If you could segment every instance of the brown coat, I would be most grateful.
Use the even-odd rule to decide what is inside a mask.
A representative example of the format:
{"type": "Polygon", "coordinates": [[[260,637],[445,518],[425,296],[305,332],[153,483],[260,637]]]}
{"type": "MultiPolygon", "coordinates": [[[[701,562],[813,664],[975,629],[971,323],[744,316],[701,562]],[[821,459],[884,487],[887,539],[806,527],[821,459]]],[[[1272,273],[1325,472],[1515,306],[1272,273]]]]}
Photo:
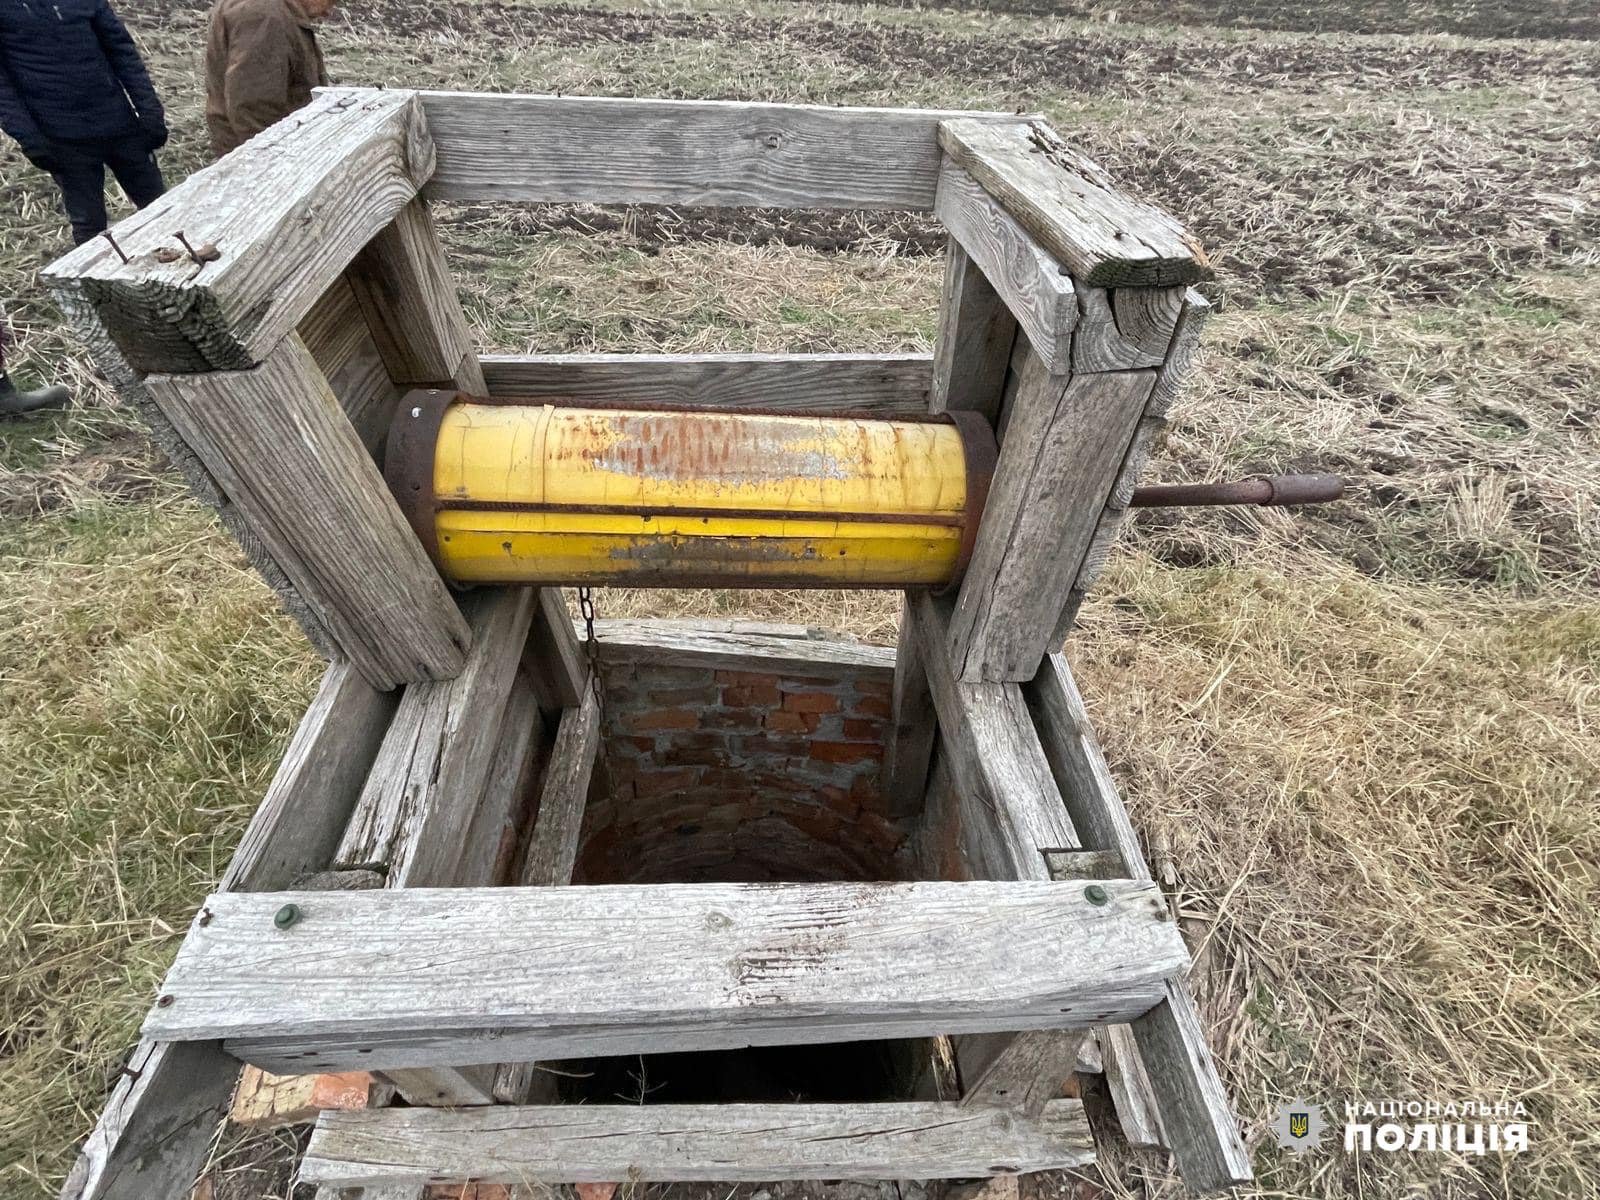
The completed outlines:
{"type": "Polygon", "coordinates": [[[218,158],[311,100],[311,89],[329,82],[312,23],[301,16],[290,0],[218,0],[211,13],[205,62],[207,96],[206,117],[213,152],[218,158]]]}

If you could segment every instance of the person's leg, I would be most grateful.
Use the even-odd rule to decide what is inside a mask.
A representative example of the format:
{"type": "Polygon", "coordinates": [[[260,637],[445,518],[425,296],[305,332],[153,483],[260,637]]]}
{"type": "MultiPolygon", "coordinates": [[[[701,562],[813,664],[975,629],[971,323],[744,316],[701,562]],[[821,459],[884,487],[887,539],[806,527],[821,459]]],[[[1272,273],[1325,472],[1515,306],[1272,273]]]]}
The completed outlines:
{"type": "Polygon", "coordinates": [[[162,195],[166,187],[153,152],[143,148],[142,142],[136,137],[108,145],[105,160],[129,200],[138,208],[143,208],[162,195]]]}
{"type": "Polygon", "coordinates": [[[98,149],[57,143],[53,147],[56,163],[52,173],[62,193],[63,202],[72,230],[75,243],[80,245],[99,234],[107,225],[104,191],[105,183],[103,159],[98,149]]]}
{"type": "Polygon", "coordinates": [[[70,399],[70,392],[64,387],[58,386],[42,388],[26,392],[18,390],[7,373],[5,360],[6,348],[10,340],[10,332],[3,305],[0,305],[0,415],[17,415],[43,408],[64,406],[70,399]]]}

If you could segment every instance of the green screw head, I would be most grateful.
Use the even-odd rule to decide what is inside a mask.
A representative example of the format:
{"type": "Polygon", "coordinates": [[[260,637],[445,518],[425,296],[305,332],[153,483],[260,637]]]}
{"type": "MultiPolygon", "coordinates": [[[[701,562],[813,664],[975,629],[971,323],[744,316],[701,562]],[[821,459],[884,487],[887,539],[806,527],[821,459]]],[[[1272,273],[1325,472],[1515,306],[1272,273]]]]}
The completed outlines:
{"type": "Polygon", "coordinates": [[[1084,891],[1084,897],[1090,903],[1097,906],[1103,906],[1109,901],[1108,893],[1100,884],[1089,884],[1084,891]]]}
{"type": "Polygon", "coordinates": [[[280,929],[288,929],[299,921],[302,914],[297,905],[290,903],[284,905],[275,913],[274,920],[275,926],[280,929]]]}

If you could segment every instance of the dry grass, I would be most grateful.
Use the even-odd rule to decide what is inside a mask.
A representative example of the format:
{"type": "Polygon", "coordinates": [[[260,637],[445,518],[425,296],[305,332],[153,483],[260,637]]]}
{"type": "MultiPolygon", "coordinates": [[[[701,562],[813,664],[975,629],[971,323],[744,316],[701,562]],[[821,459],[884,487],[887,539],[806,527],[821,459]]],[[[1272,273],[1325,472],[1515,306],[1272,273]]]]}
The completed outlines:
{"type": "MultiPolygon", "coordinates": [[[[1599,290],[1596,43],[1472,40],[1472,35],[1595,36],[1584,6],[1335,3],[1160,7],[1265,29],[1442,30],[1450,37],[1302,35],[1159,26],[1143,1],[1046,15],[766,3],[656,8],[352,0],[327,41],[343,79],[472,87],[1039,108],[1203,231],[1221,263],[1209,353],[1156,470],[1164,478],[1212,478],[1261,469],[1336,469],[1356,481],[1356,499],[1320,513],[1143,513],[1071,649],[1114,767],[1159,860],[1170,860],[1204,967],[1201,992],[1268,1196],[1458,1197],[1599,1195],[1596,918],[1600,772],[1600,519],[1596,512],[1599,290]],[[1262,1133],[1274,1103],[1295,1093],[1322,1100],[1525,1099],[1537,1119],[1532,1153],[1512,1159],[1416,1154],[1285,1158],[1262,1133]]],[[[66,245],[47,187],[0,148],[0,286],[22,334],[21,372],[62,374],[92,405],[5,426],[0,449],[0,1059],[0,1197],[52,1193],[192,908],[229,853],[316,678],[313,658],[211,521],[181,496],[136,427],[111,407],[31,277],[66,245]]],[[[488,342],[502,349],[926,349],[940,269],[937,234],[918,219],[470,207],[440,213],[469,309],[488,342]]],[[[899,603],[884,593],[601,593],[602,615],[739,613],[891,637],[899,603]]],[[[201,162],[197,69],[201,0],[125,0],[176,118],[169,174],[201,162]]],[[[1109,1150],[1124,1194],[1175,1195],[1165,1163],[1109,1150]]]]}

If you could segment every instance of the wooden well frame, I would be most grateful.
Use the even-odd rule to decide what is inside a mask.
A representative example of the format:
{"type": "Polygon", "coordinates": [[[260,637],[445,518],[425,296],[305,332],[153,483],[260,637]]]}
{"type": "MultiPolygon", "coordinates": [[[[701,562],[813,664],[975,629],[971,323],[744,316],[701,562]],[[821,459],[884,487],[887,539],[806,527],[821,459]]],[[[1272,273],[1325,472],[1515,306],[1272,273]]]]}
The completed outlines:
{"type": "MultiPolygon", "coordinates": [[[[376,1067],[413,1106],[323,1115],[302,1168],[329,1196],[423,1197],[429,1180],[940,1178],[1076,1165],[1093,1158],[1082,1105],[1056,1098],[1092,1027],[1125,1131],[1136,1144],[1167,1146],[1195,1190],[1213,1190],[1251,1177],[1184,975],[1186,960],[1059,648],[1116,535],[1153,439],[1188,371],[1208,307],[1192,285],[1209,269],[1195,242],[1167,215],[1120,192],[1036,117],[916,110],[334,89],[44,273],[99,366],[219,515],[331,665],[217,892],[203,908],[63,1194],[76,1200],[186,1196],[245,1059],[270,1069],[376,1067]],[[613,622],[603,652],[638,662],[765,664],[777,672],[893,677],[883,783],[915,878],[956,883],[557,888],[570,880],[602,734],[597,692],[559,595],[551,589],[484,589],[458,596],[439,577],[387,490],[376,457],[399,397],[416,386],[490,394],[870,414],[976,411],[997,428],[1001,455],[967,574],[951,595],[907,594],[894,662],[790,630],[613,622]],[[444,260],[429,200],[931,209],[951,235],[934,355],[478,355],[444,260]],[[899,1106],[582,1107],[551,1105],[537,1058],[764,1043],[953,1034],[958,1073],[899,1106]],[[416,969],[428,951],[405,940],[445,912],[535,933],[554,921],[627,935],[618,913],[643,912],[681,936],[658,1011],[553,1013],[531,971],[480,1013],[419,988],[396,999],[363,946],[377,939],[385,960],[416,969]],[[350,963],[335,1005],[272,999],[284,938],[332,938],[330,960],[350,963]],[[747,955],[789,957],[756,998],[705,986],[734,912],[747,955]],[[381,863],[381,891],[306,891],[338,864],[381,863]],[[524,796],[538,796],[527,848],[513,882],[502,851],[524,796]],[[796,924],[846,930],[804,954],[783,940],[796,924]],[[177,230],[221,252],[213,262],[171,255],[177,230]],[[929,949],[892,931],[925,912],[929,949]]],[[[651,978],[622,968],[615,984],[648,1011],[651,978]]],[[[533,961],[538,938],[505,947],[533,961]]]]}

